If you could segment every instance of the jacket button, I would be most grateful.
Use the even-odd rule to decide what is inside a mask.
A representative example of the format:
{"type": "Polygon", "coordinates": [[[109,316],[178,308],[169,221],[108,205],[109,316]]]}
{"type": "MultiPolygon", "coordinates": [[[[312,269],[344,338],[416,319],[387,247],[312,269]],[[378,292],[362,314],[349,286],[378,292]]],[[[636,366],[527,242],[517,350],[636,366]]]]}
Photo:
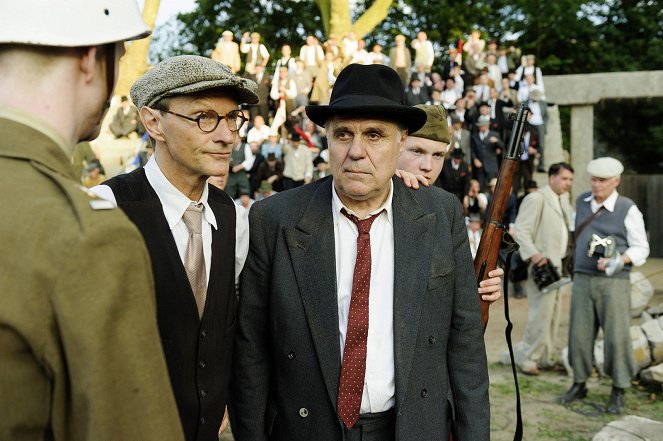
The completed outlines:
{"type": "Polygon", "coordinates": [[[207,422],[206,421],[205,417],[201,417],[200,420],[200,424],[203,425],[207,422]]]}
{"type": "Polygon", "coordinates": [[[208,332],[208,331],[203,329],[201,332],[201,338],[205,338],[207,336],[208,332]]]}
{"type": "Polygon", "coordinates": [[[299,412],[300,417],[305,418],[310,414],[306,408],[301,408],[300,407],[299,412]]]}
{"type": "Polygon", "coordinates": [[[296,356],[294,352],[290,351],[287,355],[287,357],[290,361],[291,360],[295,359],[295,355],[296,356]]]}
{"type": "Polygon", "coordinates": [[[430,336],[429,337],[429,342],[430,344],[434,344],[436,341],[436,337],[432,335],[430,336]]]}
{"type": "Polygon", "coordinates": [[[207,366],[206,362],[202,361],[199,362],[199,367],[201,368],[205,368],[207,366]]]}
{"type": "Polygon", "coordinates": [[[207,391],[205,390],[200,390],[200,394],[202,398],[203,396],[203,398],[207,396],[207,391]]]}
{"type": "Polygon", "coordinates": [[[422,389],[421,392],[421,396],[422,398],[426,398],[428,393],[426,389],[422,389]]]}

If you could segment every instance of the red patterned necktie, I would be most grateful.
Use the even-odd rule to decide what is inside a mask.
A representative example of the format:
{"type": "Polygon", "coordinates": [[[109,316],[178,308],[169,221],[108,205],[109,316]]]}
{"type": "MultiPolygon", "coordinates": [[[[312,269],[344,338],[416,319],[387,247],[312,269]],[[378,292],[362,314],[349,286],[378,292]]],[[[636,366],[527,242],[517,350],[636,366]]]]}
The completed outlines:
{"type": "Polygon", "coordinates": [[[369,321],[369,301],[371,266],[370,228],[373,222],[382,212],[376,214],[362,221],[342,208],[342,213],[357,225],[358,232],[356,261],[354,271],[346,337],[343,355],[337,405],[337,413],[347,427],[352,428],[358,419],[363,391],[366,366],[367,340],[369,321]]]}

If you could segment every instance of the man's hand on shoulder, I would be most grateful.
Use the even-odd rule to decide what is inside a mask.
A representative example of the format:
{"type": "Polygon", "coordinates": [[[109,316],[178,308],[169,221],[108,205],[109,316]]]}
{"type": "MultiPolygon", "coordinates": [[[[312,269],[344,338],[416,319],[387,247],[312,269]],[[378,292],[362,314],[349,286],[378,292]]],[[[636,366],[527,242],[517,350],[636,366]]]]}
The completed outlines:
{"type": "Polygon", "coordinates": [[[422,175],[416,175],[406,171],[398,169],[395,170],[395,175],[400,178],[407,187],[415,189],[419,189],[419,183],[420,183],[427,187],[429,186],[428,180],[422,175]]]}

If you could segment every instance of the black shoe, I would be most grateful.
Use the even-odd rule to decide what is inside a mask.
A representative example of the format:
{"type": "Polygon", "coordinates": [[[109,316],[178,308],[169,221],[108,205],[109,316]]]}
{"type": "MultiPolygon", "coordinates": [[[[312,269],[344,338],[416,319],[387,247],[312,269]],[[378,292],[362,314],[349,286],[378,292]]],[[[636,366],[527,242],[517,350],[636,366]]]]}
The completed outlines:
{"type": "Polygon", "coordinates": [[[619,415],[624,412],[625,406],[624,389],[615,387],[613,385],[609,404],[606,410],[608,414],[619,415]]]}
{"type": "Polygon", "coordinates": [[[585,383],[574,383],[570,389],[561,397],[560,402],[563,404],[569,404],[575,400],[585,398],[587,394],[587,389],[585,383]]]}
{"type": "Polygon", "coordinates": [[[546,168],[545,170],[544,166],[541,165],[537,167],[537,172],[542,173],[546,173],[546,168]]]}

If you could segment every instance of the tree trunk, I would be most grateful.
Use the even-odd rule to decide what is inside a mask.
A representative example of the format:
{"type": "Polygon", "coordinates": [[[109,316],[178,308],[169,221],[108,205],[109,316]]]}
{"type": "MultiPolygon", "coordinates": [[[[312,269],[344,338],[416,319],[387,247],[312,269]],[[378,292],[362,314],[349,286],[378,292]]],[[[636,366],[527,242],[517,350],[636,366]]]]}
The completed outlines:
{"type": "Polygon", "coordinates": [[[390,8],[394,0],[376,0],[357,20],[350,28],[349,30],[354,32],[354,33],[358,39],[362,38],[369,33],[387,17],[390,8]]]}
{"type": "MultiPolygon", "coordinates": [[[[119,69],[119,76],[116,87],[114,92],[116,96],[129,95],[130,88],[134,82],[144,74],[147,70],[147,62],[149,47],[151,40],[151,36],[140,40],[137,40],[126,43],[127,50],[125,56],[121,59],[119,69]]],[[[150,28],[153,29],[161,0],[145,0],[144,7],[142,13],[143,19],[150,28]]]]}
{"type": "Polygon", "coordinates": [[[376,0],[357,20],[353,25],[351,19],[351,13],[349,0],[315,0],[319,8],[326,36],[333,35],[340,39],[349,31],[353,31],[357,38],[362,38],[369,33],[386,18],[390,7],[393,3],[393,0],[376,0]]]}

